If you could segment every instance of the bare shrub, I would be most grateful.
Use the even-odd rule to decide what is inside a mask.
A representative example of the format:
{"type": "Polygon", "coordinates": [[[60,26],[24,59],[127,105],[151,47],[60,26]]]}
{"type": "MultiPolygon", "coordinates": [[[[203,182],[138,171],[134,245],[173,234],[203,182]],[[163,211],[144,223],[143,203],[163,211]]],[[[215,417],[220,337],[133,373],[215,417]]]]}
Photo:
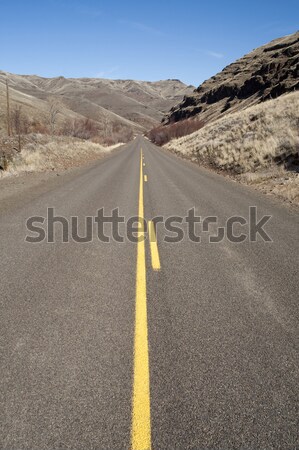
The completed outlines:
{"type": "Polygon", "coordinates": [[[53,97],[49,97],[48,100],[48,122],[51,132],[52,136],[55,133],[58,113],[59,114],[61,111],[61,105],[58,99],[57,99],[53,97]]]}
{"type": "Polygon", "coordinates": [[[134,136],[133,130],[129,126],[121,124],[122,123],[112,122],[110,125],[110,133],[107,132],[106,124],[104,128],[99,129],[98,135],[94,138],[92,140],[100,143],[104,145],[111,145],[119,143],[124,143],[128,142],[132,140],[134,136]]]}
{"type": "Polygon", "coordinates": [[[102,137],[100,137],[98,136],[95,141],[94,139],[93,142],[97,142],[105,146],[110,146],[115,144],[115,142],[112,136],[102,137]]]}
{"type": "Polygon", "coordinates": [[[86,118],[87,119],[81,119],[69,120],[69,119],[65,121],[61,129],[59,134],[67,136],[70,136],[85,140],[93,138],[98,135],[98,126],[95,122],[90,119],[86,118]]]}
{"type": "Polygon", "coordinates": [[[7,157],[6,154],[0,154],[0,174],[2,170],[3,171],[7,171],[9,166],[9,162],[7,157]]]}
{"type": "Polygon", "coordinates": [[[11,113],[11,128],[14,134],[19,135],[24,134],[28,134],[30,129],[30,123],[28,118],[22,110],[22,108],[19,104],[18,106],[15,106],[11,113]]]}
{"type": "Polygon", "coordinates": [[[125,143],[131,141],[134,136],[132,129],[128,126],[117,122],[109,122],[105,119],[103,123],[96,122],[90,119],[69,119],[65,120],[59,131],[58,135],[65,136],[75,137],[83,140],[87,140],[107,146],[110,146],[119,143],[125,143]]]}
{"type": "Polygon", "coordinates": [[[29,127],[30,133],[47,134],[45,135],[49,134],[49,130],[48,126],[44,123],[43,123],[36,119],[33,119],[31,123],[30,124],[30,129],[29,127]]]}
{"type": "Polygon", "coordinates": [[[113,132],[113,138],[115,143],[125,142],[129,142],[133,139],[134,135],[132,129],[126,126],[118,125],[116,128],[114,125],[113,132]]]}
{"type": "Polygon", "coordinates": [[[180,137],[188,135],[202,128],[204,124],[203,122],[195,119],[187,119],[182,121],[167,125],[162,125],[149,131],[146,136],[155,144],[161,146],[166,144],[172,139],[180,138],[180,137]]]}

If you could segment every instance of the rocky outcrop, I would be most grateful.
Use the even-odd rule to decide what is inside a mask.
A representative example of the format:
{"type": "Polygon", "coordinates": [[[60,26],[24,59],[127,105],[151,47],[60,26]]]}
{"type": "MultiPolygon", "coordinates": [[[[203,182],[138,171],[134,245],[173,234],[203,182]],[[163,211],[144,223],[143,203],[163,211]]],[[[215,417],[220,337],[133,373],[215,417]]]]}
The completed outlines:
{"type": "Polygon", "coordinates": [[[206,81],[195,90],[192,95],[186,96],[178,106],[172,108],[164,123],[173,123],[191,117],[198,116],[200,120],[208,122],[230,112],[237,111],[266,100],[275,98],[285,93],[298,90],[299,86],[299,31],[291,35],[275,40],[255,50],[233,63],[224,68],[221,72],[206,81]]]}

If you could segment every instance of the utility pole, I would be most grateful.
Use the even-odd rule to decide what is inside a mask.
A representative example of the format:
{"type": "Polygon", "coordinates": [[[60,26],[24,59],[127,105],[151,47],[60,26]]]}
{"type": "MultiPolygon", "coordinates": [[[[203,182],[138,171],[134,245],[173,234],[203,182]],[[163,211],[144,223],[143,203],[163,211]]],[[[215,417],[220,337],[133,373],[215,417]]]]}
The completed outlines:
{"type": "Polygon", "coordinates": [[[11,136],[11,131],[10,114],[10,106],[9,89],[8,81],[6,78],[6,90],[7,108],[7,132],[8,136],[11,136]]]}

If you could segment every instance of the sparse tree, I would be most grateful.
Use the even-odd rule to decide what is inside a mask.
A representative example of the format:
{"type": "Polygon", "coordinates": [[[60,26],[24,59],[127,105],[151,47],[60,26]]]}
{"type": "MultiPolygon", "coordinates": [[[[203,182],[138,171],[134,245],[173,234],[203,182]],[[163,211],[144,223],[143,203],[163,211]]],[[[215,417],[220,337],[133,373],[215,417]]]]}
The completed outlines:
{"type": "Polygon", "coordinates": [[[75,120],[69,118],[65,120],[60,130],[60,134],[66,136],[74,136],[75,130],[75,120]]]}
{"type": "Polygon", "coordinates": [[[79,119],[71,120],[69,119],[65,121],[60,131],[62,135],[71,136],[82,139],[87,140],[97,136],[98,132],[98,128],[97,123],[92,120],[88,118],[84,119],[79,119]]]}
{"type": "Polygon", "coordinates": [[[103,132],[105,139],[112,138],[113,138],[112,133],[113,135],[112,124],[110,120],[109,121],[108,115],[105,115],[102,121],[103,125],[103,132]]]}
{"type": "Polygon", "coordinates": [[[18,106],[15,106],[11,114],[11,120],[12,130],[15,132],[13,133],[18,135],[21,134],[21,130],[22,114],[22,108],[19,104],[18,106]]]}
{"type": "Polygon", "coordinates": [[[24,114],[20,105],[16,105],[12,111],[11,114],[11,129],[16,136],[17,134],[18,140],[18,150],[20,153],[21,149],[21,135],[23,134],[27,134],[29,129],[29,122],[27,118],[24,114]]]}
{"type": "Polygon", "coordinates": [[[52,135],[55,133],[57,121],[57,117],[58,115],[61,111],[61,105],[58,99],[51,97],[48,100],[48,121],[52,135]]]}
{"type": "Polygon", "coordinates": [[[7,132],[8,136],[11,136],[11,128],[10,111],[10,100],[9,89],[8,80],[6,80],[6,91],[7,115],[7,132]]]}

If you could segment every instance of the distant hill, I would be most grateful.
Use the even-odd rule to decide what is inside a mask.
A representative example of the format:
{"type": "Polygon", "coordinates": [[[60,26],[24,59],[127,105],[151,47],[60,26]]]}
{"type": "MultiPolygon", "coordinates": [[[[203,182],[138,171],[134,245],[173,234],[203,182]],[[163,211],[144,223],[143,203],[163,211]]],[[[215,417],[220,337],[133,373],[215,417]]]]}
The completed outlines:
{"type": "Polygon", "coordinates": [[[157,125],[163,118],[170,108],[182,100],[185,95],[189,95],[195,88],[191,86],[187,86],[179,80],[166,80],[154,82],[126,80],[113,80],[93,78],[45,78],[34,75],[17,75],[0,71],[0,131],[6,128],[6,79],[9,83],[12,108],[16,106],[22,106],[22,110],[30,119],[45,120],[49,109],[49,99],[58,101],[60,105],[59,122],[69,119],[77,119],[88,118],[103,128],[108,124],[110,129],[111,127],[128,129],[134,133],[141,133],[157,125]]]}
{"type": "Polygon", "coordinates": [[[165,124],[177,122],[192,117],[196,117],[204,123],[217,119],[231,112],[236,112],[269,99],[273,99],[285,93],[298,90],[299,86],[299,32],[275,40],[258,48],[224,68],[221,72],[204,82],[191,94],[186,96],[183,101],[173,108],[164,120],[165,124]]]}

